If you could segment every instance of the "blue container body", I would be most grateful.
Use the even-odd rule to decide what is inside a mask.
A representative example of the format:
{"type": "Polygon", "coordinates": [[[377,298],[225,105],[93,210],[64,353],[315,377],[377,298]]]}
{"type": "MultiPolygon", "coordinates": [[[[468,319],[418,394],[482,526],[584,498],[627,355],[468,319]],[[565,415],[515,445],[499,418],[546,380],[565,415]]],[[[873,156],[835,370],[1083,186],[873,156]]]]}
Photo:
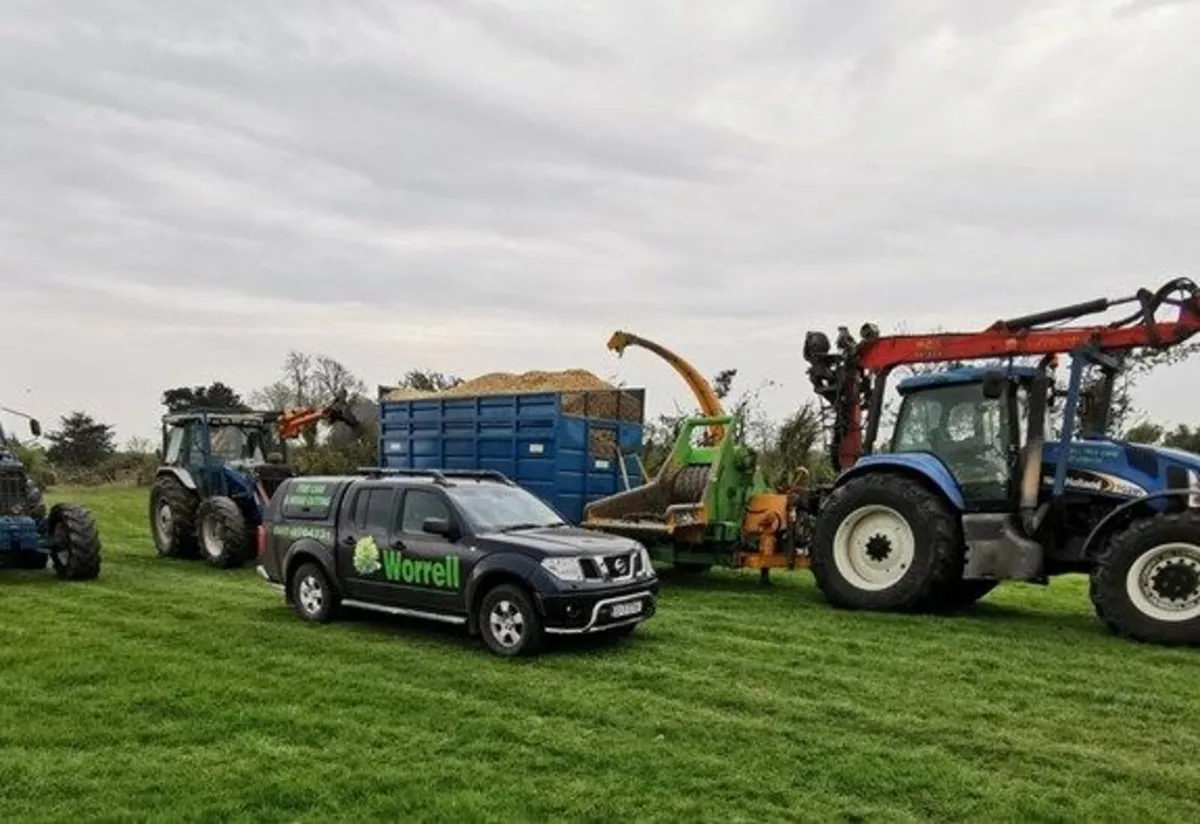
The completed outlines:
{"type": "Polygon", "coordinates": [[[574,524],[581,520],[586,503],[625,490],[625,476],[633,487],[643,482],[637,458],[643,454],[643,390],[622,389],[618,392],[604,391],[493,395],[388,401],[381,387],[379,465],[383,468],[497,470],[546,502],[574,524]],[[590,402],[603,394],[608,404],[590,402]]]}

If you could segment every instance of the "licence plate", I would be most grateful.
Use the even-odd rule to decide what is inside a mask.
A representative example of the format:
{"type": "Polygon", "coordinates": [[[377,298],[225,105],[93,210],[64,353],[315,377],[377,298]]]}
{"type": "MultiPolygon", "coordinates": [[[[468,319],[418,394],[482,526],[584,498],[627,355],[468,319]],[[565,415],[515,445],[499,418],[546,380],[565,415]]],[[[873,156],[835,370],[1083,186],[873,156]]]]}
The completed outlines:
{"type": "Polygon", "coordinates": [[[629,602],[614,604],[611,611],[612,618],[617,619],[633,615],[640,614],[642,610],[642,602],[640,600],[629,602]]]}

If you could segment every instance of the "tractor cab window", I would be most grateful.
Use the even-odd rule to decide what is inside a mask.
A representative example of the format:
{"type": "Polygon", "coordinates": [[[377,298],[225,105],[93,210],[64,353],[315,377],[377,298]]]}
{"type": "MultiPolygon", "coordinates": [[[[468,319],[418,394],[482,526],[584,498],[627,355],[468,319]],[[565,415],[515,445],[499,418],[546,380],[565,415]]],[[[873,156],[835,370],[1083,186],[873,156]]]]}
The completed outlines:
{"type": "Polygon", "coordinates": [[[1008,423],[1005,400],[984,398],[981,385],[975,383],[931,388],[912,392],[902,402],[892,443],[892,452],[929,452],[940,458],[955,476],[968,500],[999,502],[1007,500],[1010,477],[1008,423]]]}
{"type": "Polygon", "coordinates": [[[213,458],[233,462],[265,463],[271,453],[279,451],[279,445],[269,432],[260,427],[232,425],[212,426],[210,433],[210,447],[213,458]]]}
{"type": "Polygon", "coordinates": [[[163,445],[163,459],[166,464],[174,466],[183,466],[188,464],[190,459],[198,457],[194,450],[196,445],[196,432],[199,425],[196,421],[182,421],[171,423],[168,427],[165,434],[165,441],[163,445]]]}

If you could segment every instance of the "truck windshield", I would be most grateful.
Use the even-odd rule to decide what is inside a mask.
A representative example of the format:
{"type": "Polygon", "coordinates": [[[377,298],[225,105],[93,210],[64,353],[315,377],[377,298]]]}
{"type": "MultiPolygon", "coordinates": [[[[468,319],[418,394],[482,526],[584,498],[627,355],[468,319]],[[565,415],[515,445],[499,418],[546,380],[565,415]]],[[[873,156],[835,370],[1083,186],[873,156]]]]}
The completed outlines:
{"type": "Polygon", "coordinates": [[[534,495],[521,488],[492,483],[450,486],[446,492],[455,500],[473,522],[476,529],[483,532],[506,531],[564,526],[565,522],[555,511],[534,495]]]}

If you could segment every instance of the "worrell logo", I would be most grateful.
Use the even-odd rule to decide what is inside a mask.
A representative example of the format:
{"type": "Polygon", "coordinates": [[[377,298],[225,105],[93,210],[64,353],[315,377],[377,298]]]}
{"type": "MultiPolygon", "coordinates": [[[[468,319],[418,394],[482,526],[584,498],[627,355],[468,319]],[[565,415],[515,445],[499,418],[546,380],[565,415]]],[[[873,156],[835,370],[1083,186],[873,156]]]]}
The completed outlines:
{"type": "Polygon", "coordinates": [[[436,561],[403,557],[403,551],[388,549],[380,550],[372,537],[368,536],[359,540],[355,547],[354,566],[361,575],[373,575],[382,569],[385,579],[391,582],[420,586],[430,586],[453,590],[461,588],[460,559],[456,556],[446,556],[436,561]]]}

